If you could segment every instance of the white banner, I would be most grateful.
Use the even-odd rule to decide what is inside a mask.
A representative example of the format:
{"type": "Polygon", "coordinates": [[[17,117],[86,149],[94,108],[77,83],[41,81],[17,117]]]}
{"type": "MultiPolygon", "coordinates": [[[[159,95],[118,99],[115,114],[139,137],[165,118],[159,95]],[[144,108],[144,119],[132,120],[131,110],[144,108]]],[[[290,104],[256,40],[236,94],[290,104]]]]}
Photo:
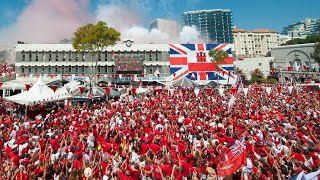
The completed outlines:
{"type": "Polygon", "coordinates": [[[232,95],[229,101],[228,106],[228,113],[230,113],[233,107],[235,101],[235,97],[232,95]]]}
{"type": "Polygon", "coordinates": [[[71,75],[72,80],[76,79],[75,78],[75,75],[71,75]]]}
{"type": "Polygon", "coordinates": [[[199,95],[200,89],[196,88],[194,90],[196,97],[199,95]]]}
{"type": "Polygon", "coordinates": [[[94,95],[95,95],[98,89],[96,88],[98,87],[93,87],[92,90],[94,95]]]}
{"type": "Polygon", "coordinates": [[[271,87],[266,87],[266,91],[269,96],[271,92],[271,87]]]}
{"type": "Polygon", "coordinates": [[[288,89],[290,94],[292,94],[293,86],[289,86],[288,89]]]}
{"type": "Polygon", "coordinates": [[[122,79],[122,74],[119,74],[119,79],[122,79]]]}
{"type": "Polygon", "coordinates": [[[221,96],[225,95],[223,94],[224,92],[224,88],[220,88],[218,89],[220,96],[221,96]]]}
{"type": "Polygon", "coordinates": [[[247,96],[248,90],[250,88],[243,88],[244,95],[247,96]]]}

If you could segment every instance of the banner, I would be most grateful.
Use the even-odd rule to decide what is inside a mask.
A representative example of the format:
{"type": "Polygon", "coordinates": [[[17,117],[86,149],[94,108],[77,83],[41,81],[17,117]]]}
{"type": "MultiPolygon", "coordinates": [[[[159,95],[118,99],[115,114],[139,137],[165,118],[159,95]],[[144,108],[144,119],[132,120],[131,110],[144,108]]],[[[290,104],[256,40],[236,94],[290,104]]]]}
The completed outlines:
{"type": "Polygon", "coordinates": [[[247,96],[249,88],[243,88],[244,95],[247,96]]]}
{"type": "Polygon", "coordinates": [[[224,92],[224,88],[220,88],[218,89],[220,96],[221,96],[225,95],[223,94],[224,92]]]}

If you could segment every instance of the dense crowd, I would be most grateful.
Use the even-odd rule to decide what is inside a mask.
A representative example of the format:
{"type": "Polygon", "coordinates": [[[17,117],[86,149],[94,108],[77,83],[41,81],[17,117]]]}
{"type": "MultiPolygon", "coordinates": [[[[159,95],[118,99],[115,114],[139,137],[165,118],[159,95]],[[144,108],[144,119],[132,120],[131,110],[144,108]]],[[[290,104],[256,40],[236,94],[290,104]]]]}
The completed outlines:
{"type": "Polygon", "coordinates": [[[243,137],[246,141],[247,164],[225,179],[287,179],[303,171],[307,173],[318,170],[320,163],[319,144],[320,92],[307,89],[294,87],[291,94],[284,86],[280,94],[274,88],[269,96],[261,86],[259,90],[251,88],[246,96],[242,93],[238,94],[232,110],[228,113],[228,104],[230,97],[230,92],[225,90],[223,97],[214,89],[210,95],[202,88],[197,97],[192,89],[186,91],[179,89],[172,91],[163,90],[159,93],[152,91],[148,94],[135,97],[127,96],[114,100],[94,102],[90,104],[77,104],[60,107],[43,117],[37,116],[34,120],[27,117],[19,117],[14,114],[2,116],[0,120],[0,179],[89,179],[119,179],[124,180],[147,179],[178,179],[204,179],[213,180],[218,179],[216,173],[220,155],[226,152],[236,141],[243,137]]]}

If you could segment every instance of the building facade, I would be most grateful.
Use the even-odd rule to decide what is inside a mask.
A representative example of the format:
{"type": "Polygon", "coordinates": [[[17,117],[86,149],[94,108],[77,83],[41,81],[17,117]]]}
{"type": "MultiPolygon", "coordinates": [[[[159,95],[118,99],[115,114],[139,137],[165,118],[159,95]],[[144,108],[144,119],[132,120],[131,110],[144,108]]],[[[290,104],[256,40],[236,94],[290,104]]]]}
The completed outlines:
{"type": "Polygon", "coordinates": [[[253,72],[257,69],[260,71],[265,78],[269,75],[271,74],[271,69],[273,65],[274,59],[273,57],[260,57],[258,58],[245,58],[242,60],[235,61],[234,64],[236,69],[241,70],[242,74],[245,75],[246,79],[249,80],[251,79],[251,76],[253,72]]]}
{"type": "Polygon", "coordinates": [[[122,75],[134,75],[132,74],[147,76],[155,76],[155,74],[161,74],[161,76],[166,76],[170,74],[169,65],[169,49],[167,44],[134,44],[122,43],[106,48],[103,52],[92,54],[88,52],[78,52],[73,48],[71,44],[18,44],[16,48],[16,61],[15,63],[16,73],[30,75],[42,74],[67,75],[84,75],[82,76],[93,74],[122,75]],[[119,59],[125,59],[127,63],[118,64],[114,63],[119,59]]]}
{"type": "Polygon", "coordinates": [[[159,30],[166,33],[171,37],[169,38],[176,38],[177,36],[177,23],[174,21],[162,19],[155,19],[150,25],[150,30],[155,29],[159,30]]]}
{"type": "Polygon", "coordinates": [[[320,34],[320,19],[314,19],[308,18],[304,20],[290,25],[284,28],[282,33],[286,35],[288,35],[293,38],[305,38],[310,35],[315,35],[320,34]]]}
{"type": "Polygon", "coordinates": [[[283,71],[288,71],[291,67],[290,71],[306,71],[311,72],[313,71],[318,72],[319,64],[315,62],[315,60],[311,58],[310,54],[314,52],[315,45],[314,43],[310,43],[308,44],[290,45],[284,46],[280,46],[273,49],[272,49],[271,53],[274,58],[274,67],[283,71]]]}
{"type": "Polygon", "coordinates": [[[235,54],[239,57],[256,57],[268,55],[266,54],[271,51],[272,48],[279,46],[279,35],[277,32],[270,30],[266,29],[262,29],[246,30],[238,28],[235,28],[233,31],[235,54]]]}
{"type": "Polygon", "coordinates": [[[195,26],[197,29],[201,34],[204,40],[207,42],[221,43],[232,44],[233,42],[233,31],[232,33],[233,25],[233,19],[232,12],[228,9],[214,9],[210,10],[200,10],[184,12],[182,15],[182,21],[185,26],[195,26]]]}
{"type": "Polygon", "coordinates": [[[43,75],[46,77],[50,76],[63,78],[67,80],[83,78],[95,78],[94,81],[126,81],[125,83],[134,79],[136,81],[175,81],[181,78],[186,77],[194,81],[199,84],[205,84],[218,80],[220,84],[235,83],[233,59],[233,44],[135,44],[129,40],[124,43],[119,43],[113,46],[110,46],[98,53],[82,52],[78,52],[73,48],[71,44],[18,44],[16,47],[16,63],[15,61],[16,74],[26,77],[31,77],[43,75]],[[228,53],[228,58],[226,58],[224,64],[219,65],[221,71],[217,71],[208,54],[211,49],[216,49],[224,51],[228,53]]]}

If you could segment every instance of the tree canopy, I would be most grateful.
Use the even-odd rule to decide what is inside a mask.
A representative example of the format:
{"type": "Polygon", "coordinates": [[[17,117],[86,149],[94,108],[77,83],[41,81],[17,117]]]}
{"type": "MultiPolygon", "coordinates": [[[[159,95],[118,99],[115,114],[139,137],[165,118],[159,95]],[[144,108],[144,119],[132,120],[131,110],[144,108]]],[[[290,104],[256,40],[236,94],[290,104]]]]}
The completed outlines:
{"type": "Polygon", "coordinates": [[[212,59],[211,58],[211,62],[216,64],[217,66],[221,64],[225,63],[225,59],[229,57],[227,52],[226,52],[222,50],[212,49],[209,51],[209,55],[212,59]]]}
{"type": "Polygon", "coordinates": [[[313,43],[320,42],[320,35],[312,35],[310,36],[309,36],[304,39],[299,38],[290,40],[288,41],[284,44],[282,44],[282,46],[285,45],[291,45],[300,44],[313,43]]]}
{"type": "Polygon", "coordinates": [[[311,58],[313,58],[316,62],[320,63],[320,42],[319,42],[317,43],[316,43],[314,52],[310,54],[311,58]]]}
{"type": "Polygon", "coordinates": [[[108,27],[106,23],[101,21],[99,21],[96,25],[92,24],[88,24],[77,29],[75,33],[74,32],[75,37],[73,42],[73,46],[76,50],[81,51],[98,52],[109,46],[113,46],[118,41],[120,41],[120,36],[121,34],[113,28],[112,27],[108,27]]]}

